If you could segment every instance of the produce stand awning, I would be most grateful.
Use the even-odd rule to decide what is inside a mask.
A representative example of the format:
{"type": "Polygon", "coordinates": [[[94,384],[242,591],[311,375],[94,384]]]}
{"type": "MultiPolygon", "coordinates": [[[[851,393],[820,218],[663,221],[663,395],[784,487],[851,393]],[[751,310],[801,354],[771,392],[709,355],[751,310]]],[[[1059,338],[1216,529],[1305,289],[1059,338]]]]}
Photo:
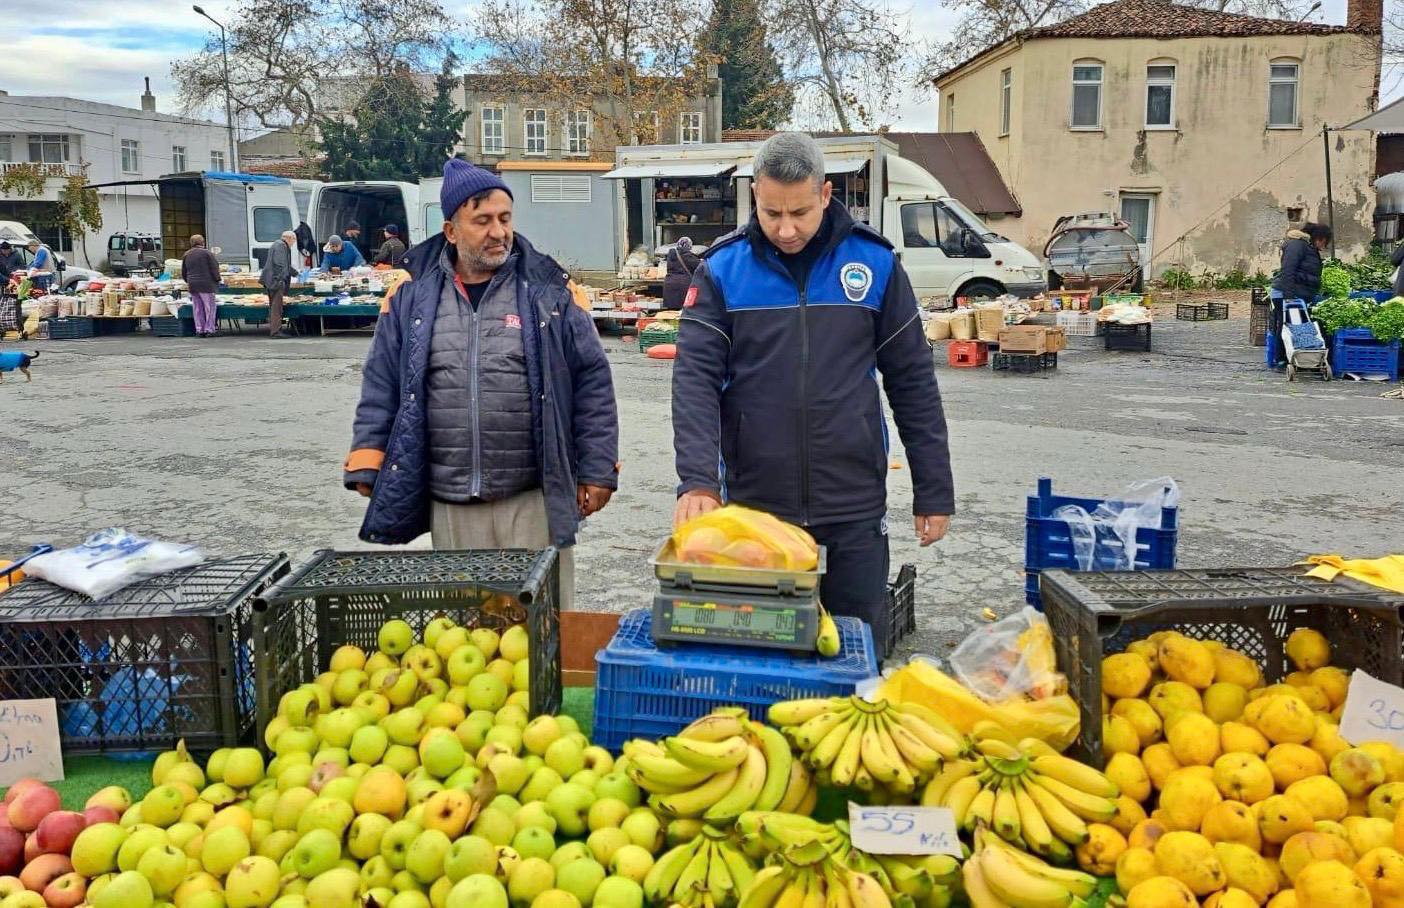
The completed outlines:
{"type": "Polygon", "coordinates": [[[603,179],[676,178],[699,177],[718,177],[730,171],[734,165],[722,163],[692,161],[694,162],[674,162],[631,165],[620,167],[602,175],[603,179]]]}
{"type": "Polygon", "coordinates": [[[1404,99],[1399,99],[1372,113],[1340,129],[1346,130],[1367,130],[1381,134],[1404,134],[1404,99]]]}
{"type": "MultiPolygon", "coordinates": [[[[868,163],[869,157],[864,155],[829,158],[825,159],[825,174],[840,174],[855,173],[868,163]]],[[[747,163],[738,168],[733,176],[737,178],[746,177],[752,177],[754,172],[753,163],[747,163]]]]}

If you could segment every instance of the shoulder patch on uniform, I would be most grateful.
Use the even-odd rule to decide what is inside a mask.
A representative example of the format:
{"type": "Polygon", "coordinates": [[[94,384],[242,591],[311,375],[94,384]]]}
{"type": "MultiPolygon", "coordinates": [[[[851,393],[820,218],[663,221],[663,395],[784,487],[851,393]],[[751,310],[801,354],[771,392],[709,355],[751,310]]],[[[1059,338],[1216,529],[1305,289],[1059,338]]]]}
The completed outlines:
{"type": "Polygon", "coordinates": [[[860,302],[864,300],[873,284],[873,272],[869,266],[860,262],[850,262],[843,265],[840,272],[840,277],[845,295],[852,302],[860,302]]]}
{"type": "Polygon", "coordinates": [[[691,308],[695,306],[698,295],[698,288],[695,286],[690,286],[687,290],[683,304],[684,308],[691,308]]]}

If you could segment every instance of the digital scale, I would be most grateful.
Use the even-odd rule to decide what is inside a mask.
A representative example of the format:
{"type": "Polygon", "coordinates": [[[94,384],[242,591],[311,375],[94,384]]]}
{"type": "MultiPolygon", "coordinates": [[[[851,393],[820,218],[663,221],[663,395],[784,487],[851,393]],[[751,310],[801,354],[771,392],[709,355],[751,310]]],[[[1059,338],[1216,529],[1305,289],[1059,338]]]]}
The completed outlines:
{"type": "Polygon", "coordinates": [[[651,632],[655,643],[711,643],[814,652],[816,646],[820,613],[818,586],[826,565],[826,550],[820,546],[815,571],[794,571],[681,563],[677,558],[670,538],[662,545],[652,560],[659,587],[653,605],[651,632]]]}

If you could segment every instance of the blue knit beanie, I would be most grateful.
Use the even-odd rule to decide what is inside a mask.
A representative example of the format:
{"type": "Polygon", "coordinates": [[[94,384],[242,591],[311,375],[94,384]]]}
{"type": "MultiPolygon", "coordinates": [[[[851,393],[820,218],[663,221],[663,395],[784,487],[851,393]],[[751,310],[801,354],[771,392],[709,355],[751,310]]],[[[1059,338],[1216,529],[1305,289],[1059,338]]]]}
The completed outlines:
{"type": "Polygon", "coordinates": [[[443,181],[440,194],[442,215],[446,219],[451,219],[456,211],[470,198],[488,190],[498,189],[513,197],[510,188],[495,174],[461,159],[454,158],[447,161],[443,169],[443,181]]]}

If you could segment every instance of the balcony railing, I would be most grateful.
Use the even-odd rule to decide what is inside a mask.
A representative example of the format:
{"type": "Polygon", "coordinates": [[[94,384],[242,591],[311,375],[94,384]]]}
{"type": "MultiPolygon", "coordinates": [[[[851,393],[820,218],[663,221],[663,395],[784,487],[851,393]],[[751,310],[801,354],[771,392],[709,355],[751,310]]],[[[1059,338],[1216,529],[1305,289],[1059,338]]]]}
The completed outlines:
{"type": "Polygon", "coordinates": [[[6,173],[16,169],[33,167],[38,168],[45,177],[65,178],[83,173],[81,165],[73,163],[45,163],[23,162],[0,162],[0,174],[6,173]]]}

